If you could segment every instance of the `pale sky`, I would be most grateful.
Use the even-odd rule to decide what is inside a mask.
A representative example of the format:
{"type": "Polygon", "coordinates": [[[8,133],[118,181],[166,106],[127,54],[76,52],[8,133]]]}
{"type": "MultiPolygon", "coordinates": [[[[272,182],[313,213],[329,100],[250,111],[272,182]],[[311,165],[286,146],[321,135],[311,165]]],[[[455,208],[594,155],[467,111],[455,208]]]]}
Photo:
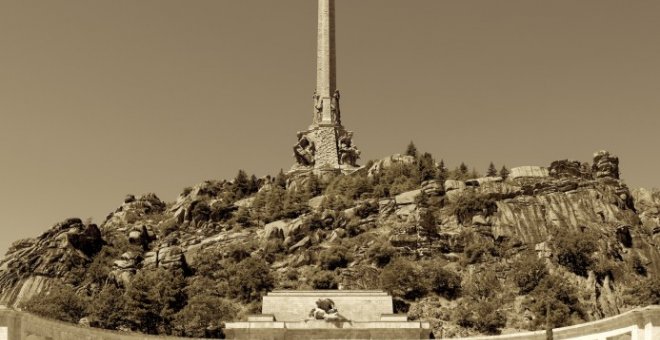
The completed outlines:
{"type": "MultiPolygon", "coordinates": [[[[291,149],[297,131],[307,128],[312,118],[312,95],[315,85],[316,1],[310,0],[39,0],[0,0],[0,189],[0,250],[2,254],[15,239],[37,236],[65,217],[93,218],[97,224],[120,204],[126,194],[154,193],[171,202],[183,188],[208,179],[231,178],[241,168],[258,175],[273,174],[294,164],[291,149]]],[[[622,176],[631,187],[660,187],[660,160],[656,149],[660,119],[660,1],[576,0],[515,1],[509,0],[337,0],[338,86],[342,92],[342,121],[353,132],[364,161],[403,151],[410,140],[453,167],[463,161],[483,172],[491,160],[499,166],[546,165],[557,158],[590,161],[593,152],[605,148],[620,157],[622,176]]]]}

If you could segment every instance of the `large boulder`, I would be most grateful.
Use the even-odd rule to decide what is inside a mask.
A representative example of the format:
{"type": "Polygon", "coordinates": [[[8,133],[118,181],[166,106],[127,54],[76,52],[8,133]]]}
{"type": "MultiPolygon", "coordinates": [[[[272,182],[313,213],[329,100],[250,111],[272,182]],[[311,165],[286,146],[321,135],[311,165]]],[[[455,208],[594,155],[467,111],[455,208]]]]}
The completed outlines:
{"type": "Polygon", "coordinates": [[[544,178],[549,176],[548,168],[537,166],[522,166],[520,167],[516,167],[511,169],[508,177],[509,179],[528,178],[544,178]]]}
{"type": "Polygon", "coordinates": [[[372,166],[368,171],[368,176],[372,177],[381,173],[384,169],[388,169],[393,165],[398,163],[403,164],[412,164],[415,162],[415,158],[413,156],[397,154],[387,157],[375,162],[372,166]]]}
{"type": "Polygon", "coordinates": [[[395,197],[395,201],[397,205],[404,205],[413,204],[419,195],[420,196],[422,193],[422,189],[417,189],[419,190],[415,190],[406,192],[400,194],[395,197]]]}
{"type": "Polygon", "coordinates": [[[465,182],[457,180],[445,180],[444,185],[446,192],[457,190],[462,190],[466,188],[466,186],[465,182]]]}

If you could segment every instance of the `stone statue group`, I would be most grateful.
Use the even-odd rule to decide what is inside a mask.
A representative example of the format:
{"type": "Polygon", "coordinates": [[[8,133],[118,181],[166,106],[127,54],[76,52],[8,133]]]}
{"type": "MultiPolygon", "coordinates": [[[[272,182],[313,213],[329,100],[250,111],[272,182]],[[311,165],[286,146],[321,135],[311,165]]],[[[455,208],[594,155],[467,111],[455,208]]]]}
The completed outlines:
{"type": "Polygon", "coordinates": [[[327,299],[320,299],[316,301],[316,307],[311,310],[309,314],[309,319],[314,320],[337,321],[342,321],[345,319],[341,316],[340,316],[334,302],[330,299],[326,298],[327,299]]]}

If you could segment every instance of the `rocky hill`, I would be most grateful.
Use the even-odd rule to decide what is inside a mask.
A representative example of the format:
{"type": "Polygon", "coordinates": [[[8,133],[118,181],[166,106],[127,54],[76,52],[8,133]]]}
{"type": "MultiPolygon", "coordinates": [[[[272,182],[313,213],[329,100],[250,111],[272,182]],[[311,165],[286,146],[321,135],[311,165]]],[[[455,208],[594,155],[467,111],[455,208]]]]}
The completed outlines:
{"type": "Polygon", "coordinates": [[[358,289],[383,288],[394,295],[397,310],[431,321],[437,335],[449,336],[545,328],[546,321],[558,326],[602,318],[660,300],[660,192],[641,189],[631,191],[619,178],[619,160],[603,150],[595,154],[591,164],[567,160],[555,161],[546,167],[526,166],[478,177],[461,168],[450,171],[435,163],[430,154],[395,155],[369,164],[352,174],[318,176],[302,173],[257,179],[241,171],[233,181],[208,181],[184,190],[175,202],[164,202],[151,193],[137,198],[131,195],[99,226],[72,218],[57,224],[37,238],[15,242],[0,263],[0,304],[25,308],[41,314],[49,314],[45,297],[70,289],[81,306],[79,314],[64,316],[53,312],[50,316],[78,323],[79,317],[93,326],[195,336],[214,336],[208,330],[222,325],[198,320],[205,312],[195,295],[213,296],[223,300],[223,307],[203,305],[220,312],[219,319],[239,318],[257,308],[262,292],[276,288],[296,289],[323,288],[358,289]],[[146,327],[145,316],[119,317],[100,307],[106,304],[116,307],[159,300],[151,297],[136,298],[135,289],[149,280],[149,272],[181,277],[181,294],[167,301],[167,314],[161,304],[157,312],[158,327],[146,327]]]}

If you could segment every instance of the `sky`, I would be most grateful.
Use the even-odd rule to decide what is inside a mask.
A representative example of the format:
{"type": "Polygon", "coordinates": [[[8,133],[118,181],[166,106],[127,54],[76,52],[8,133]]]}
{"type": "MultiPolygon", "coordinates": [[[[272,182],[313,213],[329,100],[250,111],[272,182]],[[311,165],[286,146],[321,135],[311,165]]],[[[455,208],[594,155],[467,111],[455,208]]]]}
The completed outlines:
{"type": "MultiPolygon", "coordinates": [[[[56,223],[69,217],[92,218],[97,224],[121,204],[126,194],[156,193],[164,201],[174,201],[183,188],[210,179],[231,179],[240,168],[260,176],[288,169],[294,162],[291,149],[296,140],[296,131],[306,129],[312,121],[316,55],[316,0],[0,0],[0,254],[16,239],[37,236],[56,223]]],[[[497,166],[548,165],[557,158],[591,161],[593,152],[605,149],[620,157],[622,177],[630,187],[660,187],[660,159],[656,150],[660,118],[660,32],[660,1],[574,0],[531,1],[523,0],[337,0],[337,34],[338,86],[342,93],[342,122],[355,133],[354,142],[362,151],[363,162],[402,152],[410,141],[453,168],[462,162],[483,172],[492,160],[497,166]]]]}

